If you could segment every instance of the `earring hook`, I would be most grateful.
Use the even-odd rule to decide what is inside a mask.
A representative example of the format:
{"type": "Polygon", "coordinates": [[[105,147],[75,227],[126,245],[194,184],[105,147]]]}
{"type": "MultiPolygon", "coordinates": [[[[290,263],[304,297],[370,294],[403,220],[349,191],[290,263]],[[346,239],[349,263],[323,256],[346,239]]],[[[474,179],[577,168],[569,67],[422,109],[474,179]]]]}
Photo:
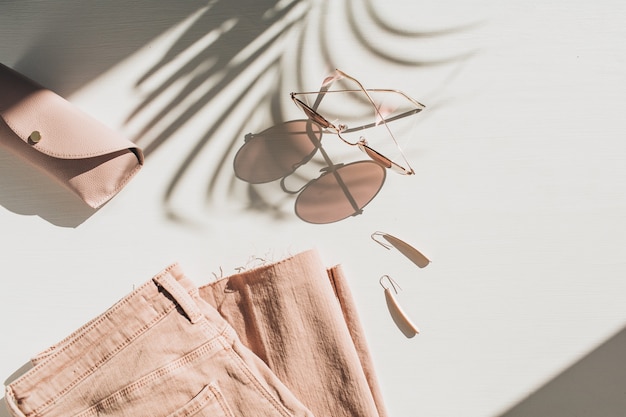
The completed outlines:
{"type": "Polygon", "coordinates": [[[379,231],[377,231],[371,234],[372,241],[373,240],[377,243],[385,248],[385,249],[390,250],[392,247],[392,245],[385,243],[377,239],[376,236],[378,236],[385,237],[383,236],[387,234],[386,233],[379,231]]]}
{"type": "Polygon", "coordinates": [[[385,286],[382,281],[386,278],[389,282],[391,287],[395,291],[396,295],[399,292],[398,289],[402,289],[399,284],[388,275],[383,275],[379,280],[380,285],[386,290],[390,288],[385,286]]]}

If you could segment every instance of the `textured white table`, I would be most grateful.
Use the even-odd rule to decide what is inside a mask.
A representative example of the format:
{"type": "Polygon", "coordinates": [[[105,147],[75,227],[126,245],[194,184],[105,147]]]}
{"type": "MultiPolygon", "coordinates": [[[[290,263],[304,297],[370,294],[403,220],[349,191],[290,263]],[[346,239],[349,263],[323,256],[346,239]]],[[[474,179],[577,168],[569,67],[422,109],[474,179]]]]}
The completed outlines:
{"type": "MultiPolygon", "coordinates": [[[[199,284],[241,266],[254,266],[256,257],[274,261],[303,249],[318,248],[329,264],[342,263],[347,270],[371,346],[391,416],[468,417],[545,415],[556,416],[621,416],[626,406],[626,302],[626,104],[625,6],[619,2],[548,1],[538,2],[425,2],[390,0],[367,8],[368,1],[289,2],[221,1],[110,1],[93,4],[77,1],[44,2],[25,0],[0,3],[0,61],[47,85],[149,150],[143,171],[108,205],[94,213],[69,200],[63,192],[0,150],[0,252],[2,257],[0,377],[7,378],[34,354],[57,341],[176,259],[199,284]],[[269,127],[273,99],[285,108],[283,117],[298,117],[287,95],[298,88],[315,88],[334,65],[358,77],[369,87],[397,87],[429,105],[406,149],[418,175],[412,178],[389,175],[383,190],[362,215],[336,224],[315,226],[297,220],[284,200],[281,214],[247,211],[247,186],[233,178],[232,158],[246,133],[269,127]],[[424,333],[408,341],[389,319],[378,277],[390,273],[402,286],[401,300],[424,333]],[[418,270],[396,252],[386,252],[370,241],[369,234],[381,229],[413,243],[434,261],[427,269],[418,270]]],[[[258,189],[264,197],[276,202],[275,185],[258,189]]]]}

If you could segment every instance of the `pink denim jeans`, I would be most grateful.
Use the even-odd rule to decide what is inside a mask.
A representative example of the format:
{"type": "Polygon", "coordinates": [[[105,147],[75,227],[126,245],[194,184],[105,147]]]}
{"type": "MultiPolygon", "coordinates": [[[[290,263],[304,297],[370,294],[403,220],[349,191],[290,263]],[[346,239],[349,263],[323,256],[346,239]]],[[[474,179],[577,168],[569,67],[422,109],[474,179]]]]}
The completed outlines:
{"type": "Polygon", "coordinates": [[[198,289],[186,278],[178,264],[169,267],[68,337],[33,359],[34,368],[10,384],[6,390],[6,404],[14,417],[121,416],[145,417],[226,416],[278,416],[381,417],[384,413],[372,365],[354,306],[340,267],[326,269],[315,251],[308,251],[277,263],[222,279],[198,289]]]}

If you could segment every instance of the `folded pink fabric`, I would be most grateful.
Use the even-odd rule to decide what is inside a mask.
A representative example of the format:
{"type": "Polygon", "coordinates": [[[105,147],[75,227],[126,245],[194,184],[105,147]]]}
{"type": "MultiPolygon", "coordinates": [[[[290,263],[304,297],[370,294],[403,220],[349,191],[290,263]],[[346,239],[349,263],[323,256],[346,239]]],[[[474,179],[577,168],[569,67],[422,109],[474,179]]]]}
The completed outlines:
{"type": "Polygon", "coordinates": [[[337,266],[326,270],[316,251],[308,251],[276,263],[231,276],[197,289],[177,264],[169,267],[66,338],[33,359],[34,368],[11,383],[6,389],[6,403],[14,417],[117,417],[121,416],[214,417],[253,416],[383,417],[385,412],[365,339],[351,295],[341,268],[337,266]]]}
{"type": "Polygon", "coordinates": [[[276,263],[231,276],[200,288],[200,296],[215,307],[239,335],[243,343],[265,362],[285,385],[317,416],[349,417],[382,416],[386,415],[374,368],[354,302],[342,269],[338,266],[327,269],[322,262],[318,252],[311,250],[276,263]]]}
{"type": "Polygon", "coordinates": [[[179,265],[172,265],[62,341],[42,353],[33,361],[35,367],[10,384],[6,391],[6,404],[14,417],[120,417],[231,417],[235,416],[308,417],[313,416],[278,379],[264,363],[240,342],[235,332],[214,309],[198,297],[198,290],[184,275],[179,265]]]}

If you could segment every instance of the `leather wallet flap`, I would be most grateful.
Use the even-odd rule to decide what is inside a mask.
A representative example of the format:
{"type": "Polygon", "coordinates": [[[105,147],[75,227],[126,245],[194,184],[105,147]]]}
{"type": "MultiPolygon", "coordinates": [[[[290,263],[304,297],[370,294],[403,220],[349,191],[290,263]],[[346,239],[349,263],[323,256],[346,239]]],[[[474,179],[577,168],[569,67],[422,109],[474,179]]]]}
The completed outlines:
{"type": "Polygon", "coordinates": [[[37,89],[22,97],[1,111],[1,115],[8,127],[22,140],[39,151],[50,156],[65,159],[78,159],[94,157],[125,149],[129,149],[135,153],[139,161],[143,164],[143,156],[140,150],[131,142],[111,129],[105,126],[50,90],[44,89],[37,89]]]}

